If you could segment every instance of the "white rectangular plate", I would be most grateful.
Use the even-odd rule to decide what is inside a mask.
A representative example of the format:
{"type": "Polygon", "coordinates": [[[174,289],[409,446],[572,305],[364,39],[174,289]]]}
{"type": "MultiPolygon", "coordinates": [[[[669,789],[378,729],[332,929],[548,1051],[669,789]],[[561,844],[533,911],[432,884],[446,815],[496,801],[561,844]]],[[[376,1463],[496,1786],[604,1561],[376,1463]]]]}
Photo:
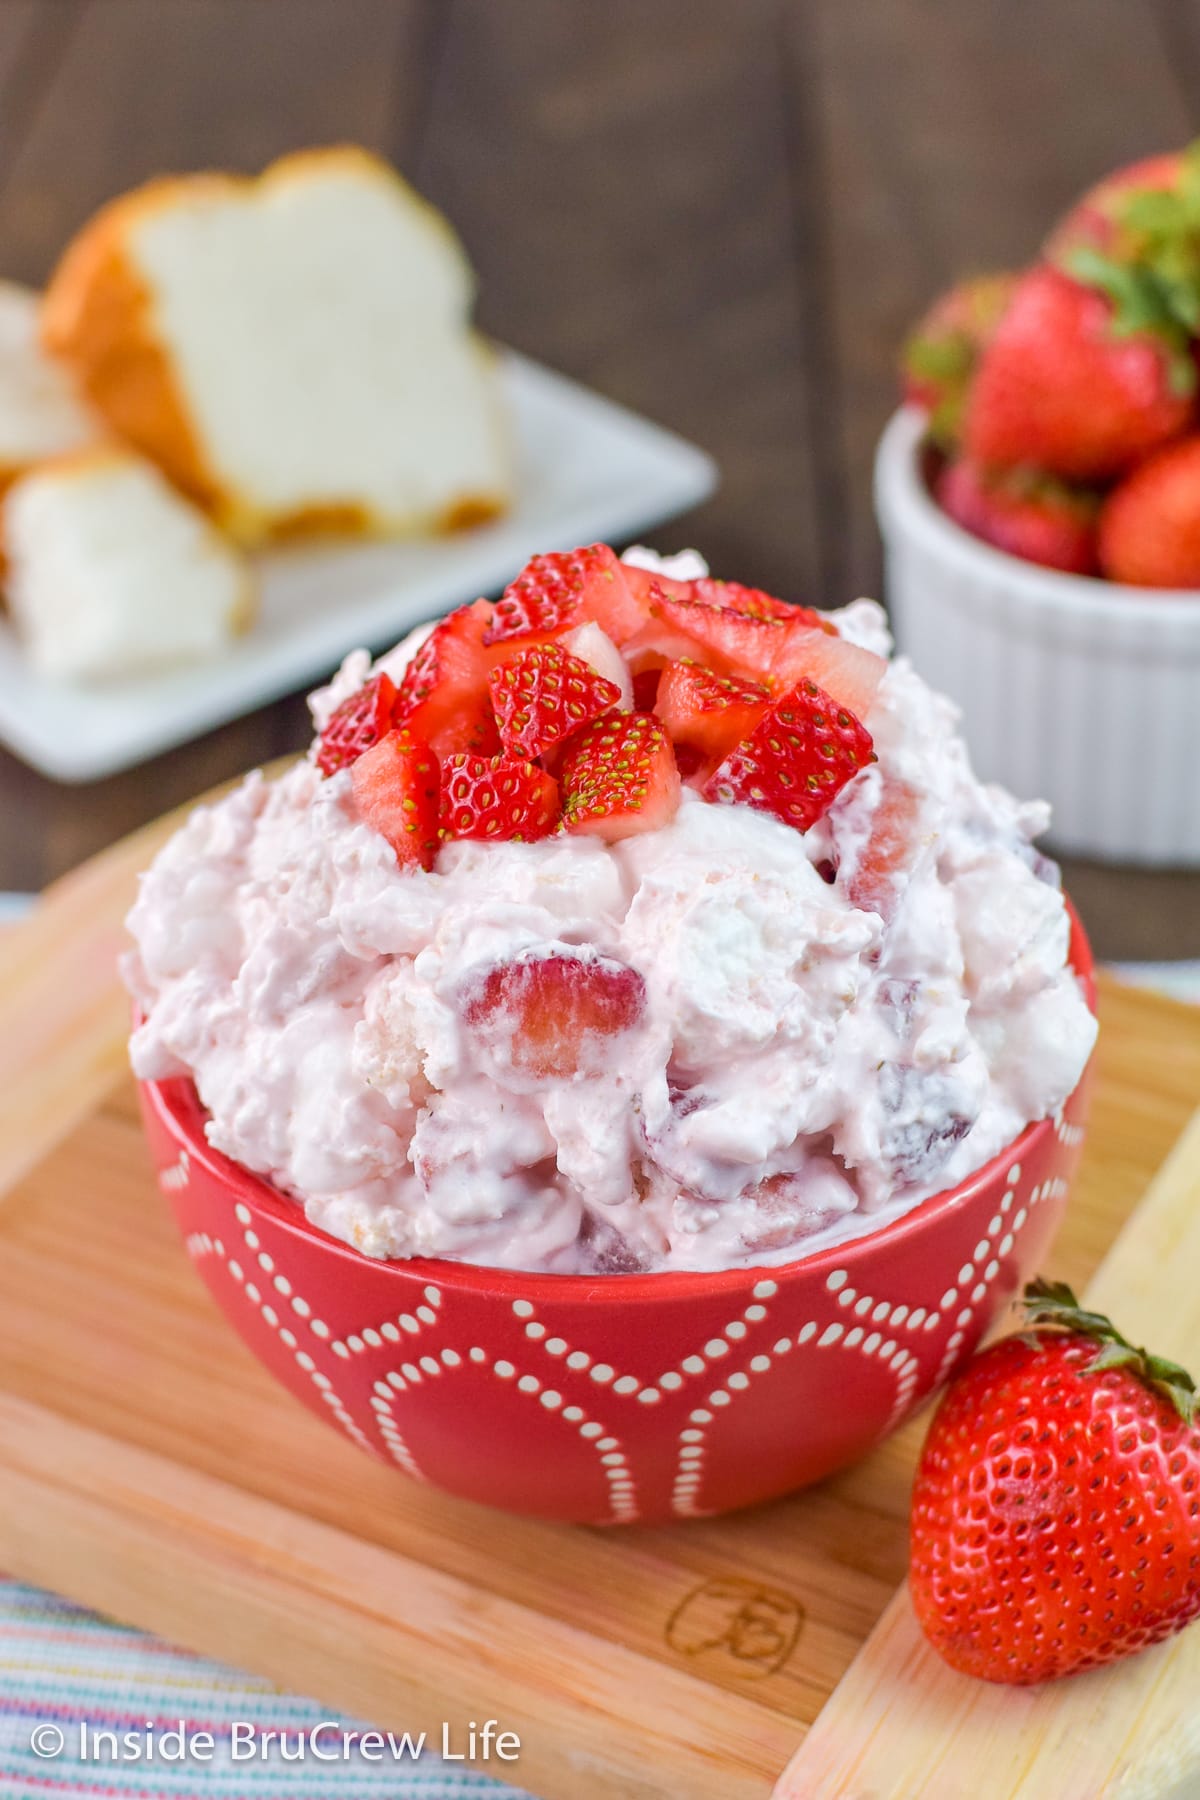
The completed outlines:
{"type": "Polygon", "coordinates": [[[87,688],[56,685],[33,674],[10,627],[0,621],[0,739],[31,765],[61,782],[84,782],[124,769],[330,673],[349,648],[385,648],[415,624],[476,596],[498,592],[532,553],[602,540],[622,541],[704,499],[716,484],[716,467],[704,453],[674,435],[515,353],[504,353],[504,374],[514,414],[518,461],[515,504],[507,517],[465,534],[400,544],[332,545],[274,551],[260,558],[261,612],[253,631],[217,660],[161,674],[87,688]]]}

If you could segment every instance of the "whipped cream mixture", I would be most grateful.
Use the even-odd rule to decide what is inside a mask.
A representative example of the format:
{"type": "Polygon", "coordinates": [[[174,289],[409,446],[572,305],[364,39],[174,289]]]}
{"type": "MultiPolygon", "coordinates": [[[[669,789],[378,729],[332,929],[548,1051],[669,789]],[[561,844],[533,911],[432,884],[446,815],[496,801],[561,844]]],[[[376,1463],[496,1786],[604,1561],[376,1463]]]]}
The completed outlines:
{"type": "MultiPolygon", "coordinates": [[[[198,809],[153,863],[130,917],[129,984],[145,1015],[131,1046],[139,1077],[194,1076],[215,1146],[294,1197],[315,1224],[376,1258],[428,1255],[559,1272],[706,1269],[784,1260],[874,1227],[973,1171],[1072,1092],[1092,1048],[1096,1026],[1067,960],[1069,923],[1055,868],[1031,847],[1049,812],[974,779],[952,708],[900,658],[890,664],[869,717],[879,761],[852,779],[824,818],[806,835],[745,806],[709,805],[688,789],[670,826],[608,846],[595,838],[558,836],[534,843],[447,843],[433,872],[399,868],[389,844],[356,817],[348,771],[323,780],[307,761],[272,785],[255,773],[221,803],[198,809]],[[630,967],[645,985],[640,1017],[557,1081],[530,1076],[501,1026],[481,1024],[470,1003],[490,971],[525,957],[602,957],[630,967]],[[888,785],[902,784],[920,849],[889,919],[852,900],[888,785]]],[[[882,610],[863,600],[833,616],[844,636],[882,654],[890,648],[882,610]]],[[[354,653],[333,685],[312,698],[317,726],[369,672],[366,653],[354,653]]],[[[422,633],[382,660],[394,675],[422,633]]],[[[678,558],[662,567],[689,578],[701,565],[678,558]]]]}

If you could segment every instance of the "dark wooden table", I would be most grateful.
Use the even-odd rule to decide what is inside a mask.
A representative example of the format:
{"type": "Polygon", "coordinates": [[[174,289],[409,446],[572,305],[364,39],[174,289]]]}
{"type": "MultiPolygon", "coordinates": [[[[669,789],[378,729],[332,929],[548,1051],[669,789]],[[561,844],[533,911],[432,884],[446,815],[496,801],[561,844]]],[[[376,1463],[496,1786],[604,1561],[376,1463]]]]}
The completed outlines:
{"type": "MultiPolygon", "coordinates": [[[[156,172],[218,163],[252,169],[294,145],[353,138],[389,154],[461,229],[480,275],[483,328],[694,438],[717,456],[724,480],[714,500],[658,536],[663,545],[697,543],[720,572],[830,605],[879,588],[879,552],[869,495],[872,446],[894,400],[894,357],[905,327],[930,296],[959,272],[1027,261],[1054,212],[1109,166],[1189,137],[1200,102],[1200,0],[739,0],[0,0],[0,274],[40,282],[69,235],[105,197],[156,172]]],[[[305,741],[305,709],[295,696],[123,776],[80,790],[51,785],[0,751],[0,887],[37,887],[140,822],[221,778],[305,741]]],[[[1103,954],[1200,955],[1200,876],[1135,874],[1072,864],[1067,875],[1103,954]]]]}

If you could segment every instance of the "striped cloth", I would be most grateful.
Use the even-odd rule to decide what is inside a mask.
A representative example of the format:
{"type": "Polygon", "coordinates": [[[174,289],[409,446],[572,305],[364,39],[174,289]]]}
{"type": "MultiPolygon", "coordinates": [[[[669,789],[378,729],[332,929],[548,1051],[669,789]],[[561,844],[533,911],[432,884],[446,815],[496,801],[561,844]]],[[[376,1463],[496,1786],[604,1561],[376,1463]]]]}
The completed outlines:
{"type": "MultiPolygon", "coordinates": [[[[18,1583],[0,1579],[0,1795],[6,1800],[46,1800],[46,1796],[117,1797],[125,1800],[307,1800],[379,1800],[404,1795],[430,1800],[491,1796],[493,1800],[533,1800],[528,1794],[426,1750],[417,1760],[368,1760],[353,1742],[345,1751],[340,1734],[372,1729],[306,1700],[280,1694],[267,1683],[177,1650],[164,1642],[104,1621],[63,1600],[18,1583]],[[120,1761],[109,1760],[107,1742],[95,1732],[135,1733],[143,1753],[136,1761],[123,1746],[120,1761]],[[177,1730],[183,1722],[193,1754],[185,1761],[165,1760],[176,1744],[162,1733],[177,1730]],[[306,1736],[324,1722],[313,1752],[306,1736]],[[151,1761],[144,1757],[148,1734],[156,1753],[151,1761]]],[[[462,1751],[468,1719],[450,1717],[451,1749],[462,1751]]],[[[505,1765],[519,1776],[519,1761],[505,1765]]]]}
{"type": "MultiPolygon", "coordinates": [[[[327,1729],[316,1736],[316,1748],[337,1760],[323,1760],[307,1749],[303,1760],[294,1760],[305,1735],[332,1715],[312,1701],[281,1694],[265,1682],[185,1653],[155,1639],[104,1621],[56,1597],[0,1577],[0,1800],[45,1800],[46,1796],[135,1800],[320,1800],[375,1800],[381,1796],[418,1796],[422,1800],[459,1800],[463,1796],[490,1796],[492,1800],[532,1800],[523,1790],[496,1781],[465,1764],[443,1762],[431,1746],[416,1759],[370,1761],[353,1746],[343,1759],[338,1734],[372,1729],[355,1721],[336,1719],[336,1734],[327,1729]],[[86,1727],[88,1752],[107,1753],[90,1735],[93,1731],[130,1732],[162,1749],[162,1733],[182,1725],[190,1735],[206,1731],[213,1739],[212,1761],[135,1760],[125,1754],[119,1763],[80,1757],[80,1730],[86,1727]],[[233,1727],[237,1725],[239,1748],[260,1747],[264,1753],[235,1761],[233,1727]],[[61,1754],[37,1756],[34,1747],[55,1748],[55,1728],[64,1735],[61,1754]],[[267,1732],[286,1732],[282,1755],[278,1739],[264,1740],[267,1732]]],[[[1123,965],[1120,974],[1182,998],[1200,1000],[1200,964],[1123,965]]],[[[460,1750],[468,1719],[449,1717],[453,1749],[460,1750]]],[[[13,897],[0,895],[0,917],[16,915],[13,897]]],[[[520,1761],[507,1766],[519,1777],[520,1761]]]]}

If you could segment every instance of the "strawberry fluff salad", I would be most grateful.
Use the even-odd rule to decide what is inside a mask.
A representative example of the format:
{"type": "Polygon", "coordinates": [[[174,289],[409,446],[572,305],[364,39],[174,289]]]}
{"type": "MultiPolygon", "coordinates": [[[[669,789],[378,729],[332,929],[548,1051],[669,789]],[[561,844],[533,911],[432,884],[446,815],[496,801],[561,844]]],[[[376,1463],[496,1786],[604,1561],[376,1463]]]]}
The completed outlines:
{"type": "Polygon", "coordinates": [[[376,1258],[431,1256],[556,1273],[708,1270],[786,1260],[873,1228],[971,1173],[1071,1093],[1091,1052],[1096,1024],[1068,959],[1069,919],[1054,867],[1032,845],[1049,814],[973,777],[952,707],[891,651],[883,611],[869,600],[824,615],[709,576],[700,558],[592,548],[536,557],[495,604],[481,600],[416,633],[374,664],[358,651],[310,702],[317,733],[309,756],[274,783],[255,772],[222,801],[198,808],[143,876],[124,970],[139,1012],[131,1054],[139,1078],[193,1078],[213,1145],[293,1198],[314,1225],[376,1258]]]}

